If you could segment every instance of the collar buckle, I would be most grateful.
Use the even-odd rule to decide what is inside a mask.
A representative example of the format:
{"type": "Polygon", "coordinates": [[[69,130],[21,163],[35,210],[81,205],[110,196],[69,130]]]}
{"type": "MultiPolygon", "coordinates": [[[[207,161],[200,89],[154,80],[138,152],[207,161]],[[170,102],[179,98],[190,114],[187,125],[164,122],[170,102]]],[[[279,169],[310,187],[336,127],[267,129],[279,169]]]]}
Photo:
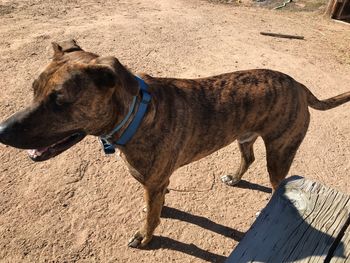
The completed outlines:
{"type": "Polygon", "coordinates": [[[115,152],[115,146],[109,142],[106,138],[100,137],[99,136],[99,140],[102,146],[103,150],[106,155],[110,154],[114,154],[115,152]]]}

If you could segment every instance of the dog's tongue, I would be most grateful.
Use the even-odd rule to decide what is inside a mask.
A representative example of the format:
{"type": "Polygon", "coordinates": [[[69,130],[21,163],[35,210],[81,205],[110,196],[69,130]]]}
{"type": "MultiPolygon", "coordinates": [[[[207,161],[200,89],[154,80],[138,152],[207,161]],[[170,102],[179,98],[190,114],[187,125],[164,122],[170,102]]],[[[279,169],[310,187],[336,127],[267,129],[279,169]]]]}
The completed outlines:
{"type": "Polygon", "coordinates": [[[44,152],[48,150],[49,147],[44,147],[46,148],[34,149],[27,150],[29,156],[34,158],[38,156],[41,156],[44,152]]]}

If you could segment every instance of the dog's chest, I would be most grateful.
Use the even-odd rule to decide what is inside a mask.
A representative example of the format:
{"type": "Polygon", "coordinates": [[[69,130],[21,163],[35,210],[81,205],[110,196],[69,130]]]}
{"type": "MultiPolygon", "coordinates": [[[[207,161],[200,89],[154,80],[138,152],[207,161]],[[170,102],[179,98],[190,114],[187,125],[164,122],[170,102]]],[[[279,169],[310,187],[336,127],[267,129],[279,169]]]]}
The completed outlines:
{"type": "Polygon", "coordinates": [[[143,175],[136,170],[127,160],[125,156],[119,151],[117,151],[117,155],[123,160],[126,165],[128,169],[130,174],[138,181],[143,184],[144,184],[145,179],[143,175]]]}

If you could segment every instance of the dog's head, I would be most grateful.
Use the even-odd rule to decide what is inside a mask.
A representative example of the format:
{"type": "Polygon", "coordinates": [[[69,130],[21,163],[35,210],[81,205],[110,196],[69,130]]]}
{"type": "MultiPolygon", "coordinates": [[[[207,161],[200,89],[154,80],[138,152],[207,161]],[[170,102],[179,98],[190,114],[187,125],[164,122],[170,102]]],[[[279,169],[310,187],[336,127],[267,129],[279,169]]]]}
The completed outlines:
{"type": "Polygon", "coordinates": [[[29,156],[36,161],[46,160],[61,153],[80,141],[87,135],[102,135],[111,130],[127,107],[121,103],[133,95],[137,95],[138,85],[133,75],[113,57],[101,57],[85,51],[78,46],[74,40],[59,43],[53,43],[54,55],[51,62],[32,84],[33,90],[33,100],[31,105],[23,110],[16,113],[0,124],[0,142],[17,148],[28,149],[29,156]]]}

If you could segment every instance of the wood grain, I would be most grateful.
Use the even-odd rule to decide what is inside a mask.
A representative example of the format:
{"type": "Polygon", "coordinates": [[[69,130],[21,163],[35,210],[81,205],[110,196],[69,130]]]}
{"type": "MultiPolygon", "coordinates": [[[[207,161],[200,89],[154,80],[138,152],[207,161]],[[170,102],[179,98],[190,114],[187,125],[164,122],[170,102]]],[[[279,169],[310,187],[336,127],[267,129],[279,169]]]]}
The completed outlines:
{"type": "MultiPolygon", "coordinates": [[[[334,252],[334,254],[330,261],[332,263],[337,263],[350,262],[350,229],[349,222],[350,224],[350,219],[349,217],[348,223],[344,229],[344,234],[341,239],[336,248],[334,252]]],[[[350,210],[348,210],[349,215],[350,214],[350,210]]]]}
{"type": "Polygon", "coordinates": [[[349,236],[348,232],[336,247],[336,252],[330,250],[338,240],[336,238],[344,227],[349,217],[350,197],[317,183],[297,176],[293,176],[285,181],[275,193],[266,207],[261,213],[244,238],[230,256],[226,262],[314,262],[324,262],[328,254],[334,252],[332,260],[338,260],[333,262],[346,262],[346,256],[349,250],[349,236]]]}

